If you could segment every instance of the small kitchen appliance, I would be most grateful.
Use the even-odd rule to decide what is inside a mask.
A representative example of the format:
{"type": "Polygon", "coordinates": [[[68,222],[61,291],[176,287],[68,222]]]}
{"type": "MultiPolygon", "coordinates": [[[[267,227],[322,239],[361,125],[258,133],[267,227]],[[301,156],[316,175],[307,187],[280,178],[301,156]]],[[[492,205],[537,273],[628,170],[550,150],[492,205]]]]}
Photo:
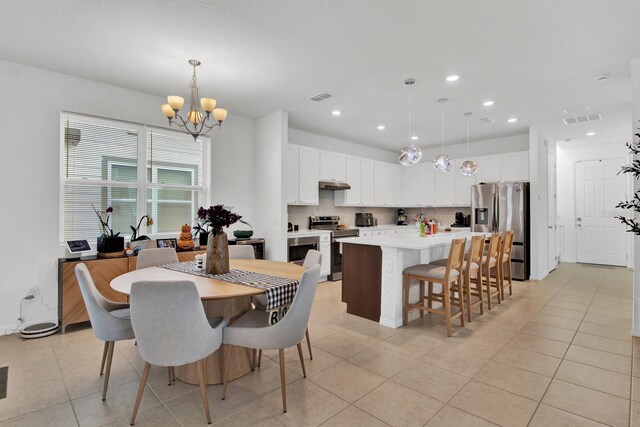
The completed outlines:
{"type": "Polygon", "coordinates": [[[359,227],[370,227],[375,225],[375,220],[372,213],[356,213],[355,221],[355,225],[359,227]]]}
{"type": "Polygon", "coordinates": [[[455,220],[454,224],[451,225],[451,227],[470,227],[469,219],[470,217],[462,212],[456,212],[455,215],[455,220]]]}
{"type": "Polygon", "coordinates": [[[407,217],[403,208],[401,208],[397,210],[397,225],[407,225],[407,217]]]}

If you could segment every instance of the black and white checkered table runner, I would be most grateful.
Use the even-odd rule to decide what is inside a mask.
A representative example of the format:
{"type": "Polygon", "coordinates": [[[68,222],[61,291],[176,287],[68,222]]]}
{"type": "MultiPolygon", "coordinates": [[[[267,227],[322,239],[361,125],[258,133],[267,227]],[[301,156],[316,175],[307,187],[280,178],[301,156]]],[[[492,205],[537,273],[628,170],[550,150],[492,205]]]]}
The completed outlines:
{"type": "Polygon", "coordinates": [[[171,270],[185,273],[252,287],[264,290],[267,296],[267,311],[272,310],[278,307],[289,304],[293,301],[295,295],[299,284],[298,280],[243,270],[232,269],[229,273],[217,275],[209,274],[203,270],[199,270],[196,266],[194,261],[188,262],[165,264],[158,266],[171,270]]]}

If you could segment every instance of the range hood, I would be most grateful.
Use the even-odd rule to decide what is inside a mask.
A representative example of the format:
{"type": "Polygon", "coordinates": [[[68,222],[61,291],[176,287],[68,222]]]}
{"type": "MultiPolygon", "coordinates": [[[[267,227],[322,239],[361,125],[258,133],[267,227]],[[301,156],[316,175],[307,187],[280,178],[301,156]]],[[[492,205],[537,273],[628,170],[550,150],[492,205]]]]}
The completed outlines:
{"type": "Polygon", "coordinates": [[[351,189],[351,186],[345,182],[329,180],[322,180],[320,181],[319,182],[319,189],[324,190],[347,190],[351,189]]]}

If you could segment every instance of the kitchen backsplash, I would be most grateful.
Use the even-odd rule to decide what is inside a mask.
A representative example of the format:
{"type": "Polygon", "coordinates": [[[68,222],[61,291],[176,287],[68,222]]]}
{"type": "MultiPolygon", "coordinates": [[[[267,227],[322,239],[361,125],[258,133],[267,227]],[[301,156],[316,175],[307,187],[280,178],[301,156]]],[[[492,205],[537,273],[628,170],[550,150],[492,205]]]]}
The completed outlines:
{"type": "MultiPolygon", "coordinates": [[[[334,204],[334,191],[320,190],[319,195],[319,206],[288,206],[288,222],[299,225],[300,230],[309,229],[309,216],[332,215],[337,215],[341,217],[341,221],[351,226],[355,226],[355,214],[359,212],[371,212],[378,221],[379,225],[395,224],[397,217],[397,208],[367,207],[336,207],[334,204]]],[[[445,226],[453,224],[455,219],[455,212],[461,211],[466,214],[470,214],[470,208],[466,207],[449,207],[447,208],[409,208],[405,209],[408,222],[412,221],[413,217],[423,211],[428,218],[433,218],[441,222],[445,226]]]]}

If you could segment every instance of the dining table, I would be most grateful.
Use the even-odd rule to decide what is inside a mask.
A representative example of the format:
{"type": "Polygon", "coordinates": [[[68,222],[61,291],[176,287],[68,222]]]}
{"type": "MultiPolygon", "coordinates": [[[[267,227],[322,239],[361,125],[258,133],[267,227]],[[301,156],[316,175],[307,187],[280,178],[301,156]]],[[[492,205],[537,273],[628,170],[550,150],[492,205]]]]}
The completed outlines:
{"type": "MultiPolygon", "coordinates": [[[[109,283],[113,289],[126,295],[130,295],[131,285],[136,282],[143,281],[190,281],[195,283],[206,314],[209,319],[219,317],[229,319],[231,323],[252,308],[251,296],[265,294],[264,290],[254,287],[174,270],[159,266],[155,266],[129,272],[115,278],[109,283]]],[[[205,376],[207,384],[221,384],[224,377],[223,373],[224,363],[229,363],[229,381],[242,377],[251,371],[253,367],[253,349],[234,347],[232,351],[227,352],[228,360],[223,361],[224,349],[224,344],[217,351],[207,357],[205,365],[205,376]]],[[[230,259],[230,269],[263,274],[289,279],[300,280],[304,270],[301,266],[291,263],[267,260],[245,259],[230,259]]],[[[175,376],[185,383],[198,384],[196,364],[193,363],[175,367],[175,376]]],[[[159,311],[169,307],[158,307],[159,311]]]]}

